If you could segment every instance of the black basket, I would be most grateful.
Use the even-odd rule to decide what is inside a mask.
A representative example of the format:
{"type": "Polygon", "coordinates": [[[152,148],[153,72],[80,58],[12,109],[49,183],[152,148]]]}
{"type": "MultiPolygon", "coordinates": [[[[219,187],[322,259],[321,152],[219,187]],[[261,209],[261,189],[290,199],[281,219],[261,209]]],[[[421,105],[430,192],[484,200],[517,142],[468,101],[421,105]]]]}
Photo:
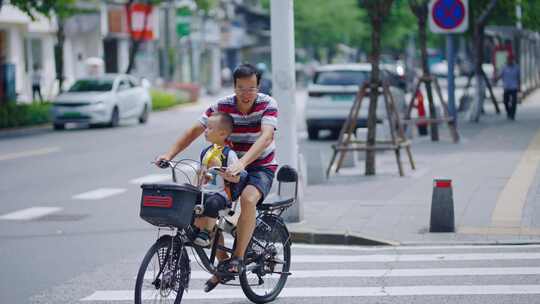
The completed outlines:
{"type": "Polygon", "coordinates": [[[153,225],[163,227],[175,227],[182,228],[191,224],[192,222],[195,205],[200,203],[201,195],[200,190],[193,186],[187,184],[183,185],[171,184],[141,184],[142,192],[140,215],[141,218],[153,225]]]}

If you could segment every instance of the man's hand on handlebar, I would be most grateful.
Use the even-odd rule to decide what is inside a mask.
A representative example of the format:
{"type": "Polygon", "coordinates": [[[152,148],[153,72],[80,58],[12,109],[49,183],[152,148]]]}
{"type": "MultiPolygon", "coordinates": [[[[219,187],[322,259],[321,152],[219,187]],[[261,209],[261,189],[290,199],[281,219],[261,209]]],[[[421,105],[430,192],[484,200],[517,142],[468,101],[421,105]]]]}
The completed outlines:
{"type": "Polygon", "coordinates": [[[239,182],[240,176],[239,174],[231,174],[227,169],[227,167],[212,167],[207,171],[211,172],[215,172],[221,176],[226,180],[230,182],[235,183],[239,182]]]}
{"type": "Polygon", "coordinates": [[[237,160],[237,161],[227,168],[227,174],[229,174],[231,176],[236,176],[238,175],[245,170],[245,166],[241,160],[237,160]]]}

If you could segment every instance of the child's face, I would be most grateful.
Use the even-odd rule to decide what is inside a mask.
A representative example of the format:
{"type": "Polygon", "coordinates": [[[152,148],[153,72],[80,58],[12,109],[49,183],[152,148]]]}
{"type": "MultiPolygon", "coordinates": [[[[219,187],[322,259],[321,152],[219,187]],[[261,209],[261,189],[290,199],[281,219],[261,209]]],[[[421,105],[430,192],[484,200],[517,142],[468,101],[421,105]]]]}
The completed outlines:
{"type": "Polygon", "coordinates": [[[218,119],[213,117],[210,117],[208,121],[207,127],[205,131],[205,136],[206,140],[212,143],[222,144],[225,140],[227,137],[227,133],[224,129],[220,128],[220,125],[218,119]]]}

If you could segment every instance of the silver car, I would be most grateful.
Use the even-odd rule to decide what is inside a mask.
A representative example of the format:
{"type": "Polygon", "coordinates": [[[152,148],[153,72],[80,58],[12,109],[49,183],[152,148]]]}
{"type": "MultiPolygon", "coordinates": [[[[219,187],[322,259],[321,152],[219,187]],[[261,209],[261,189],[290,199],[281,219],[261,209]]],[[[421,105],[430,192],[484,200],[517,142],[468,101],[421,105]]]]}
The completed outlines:
{"type": "MultiPolygon", "coordinates": [[[[308,96],[305,108],[305,116],[309,139],[313,140],[318,138],[319,130],[325,129],[331,131],[336,137],[347,118],[360,85],[369,80],[371,72],[371,64],[363,63],[358,64],[334,64],[321,66],[316,69],[312,82],[308,87],[308,96]]],[[[390,88],[399,112],[402,113],[406,110],[405,101],[405,93],[402,86],[392,82],[391,74],[386,67],[381,67],[381,77],[390,81],[390,88]]],[[[369,103],[369,98],[367,97],[362,105],[357,122],[358,128],[363,128],[367,126],[367,118],[369,103]]],[[[377,118],[380,120],[386,118],[385,104],[382,96],[379,96],[377,106],[377,118]]]]}
{"type": "Polygon", "coordinates": [[[107,74],[97,77],[92,77],[80,79],[75,82],[68,91],[61,94],[54,100],[51,112],[53,123],[53,127],[57,130],[65,128],[65,124],[70,122],[81,123],[86,123],[91,126],[98,125],[104,125],[112,127],[116,127],[122,119],[136,118],[141,123],[145,123],[151,110],[152,106],[151,98],[147,88],[140,85],[134,77],[122,74],[107,74]]]}

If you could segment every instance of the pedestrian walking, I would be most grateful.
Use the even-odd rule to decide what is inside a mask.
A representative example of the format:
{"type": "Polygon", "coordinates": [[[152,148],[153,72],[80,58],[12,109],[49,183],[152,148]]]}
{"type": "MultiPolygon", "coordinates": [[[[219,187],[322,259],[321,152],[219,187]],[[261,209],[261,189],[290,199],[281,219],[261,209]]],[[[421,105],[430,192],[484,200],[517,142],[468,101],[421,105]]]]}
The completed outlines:
{"type": "Polygon", "coordinates": [[[35,65],[33,71],[31,79],[32,81],[32,96],[33,100],[36,100],[36,95],[40,96],[39,97],[40,102],[43,102],[43,100],[41,92],[41,72],[38,67],[39,66],[35,65]]]}
{"type": "Polygon", "coordinates": [[[513,56],[509,55],[507,58],[507,62],[500,74],[496,77],[495,82],[502,78],[504,91],[503,95],[503,99],[505,107],[507,114],[507,118],[511,120],[515,120],[516,109],[518,101],[518,93],[520,90],[520,71],[519,66],[515,64],[513,56]]]}

